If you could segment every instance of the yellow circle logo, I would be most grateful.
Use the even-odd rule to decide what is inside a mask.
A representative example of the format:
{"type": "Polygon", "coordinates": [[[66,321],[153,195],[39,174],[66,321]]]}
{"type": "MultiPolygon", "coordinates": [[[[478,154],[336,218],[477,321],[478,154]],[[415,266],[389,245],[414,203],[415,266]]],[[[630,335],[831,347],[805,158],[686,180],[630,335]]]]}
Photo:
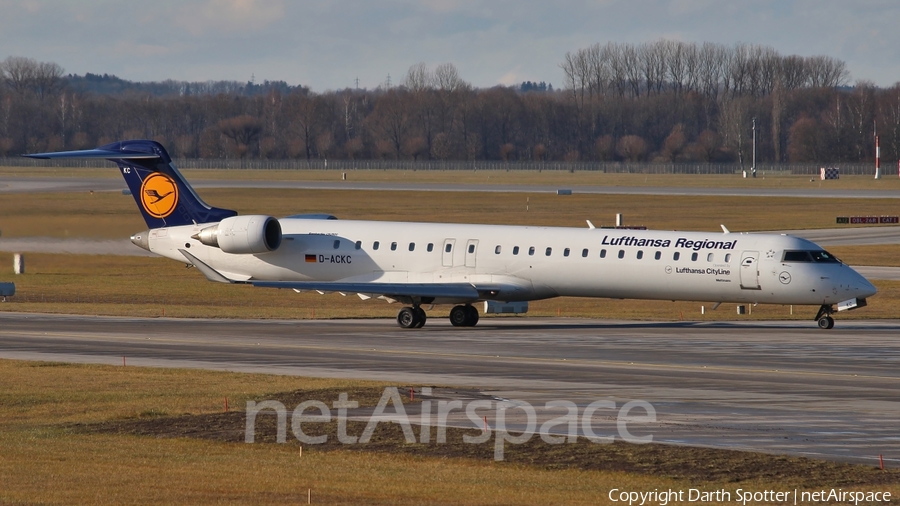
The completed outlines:
{"type": "Polygon", "coordinates": [[[170,215],[174,210],[178,201],[178,189],[174,180],[167,175],[159,172],[156,172],[149,175],[143,182],[141,188],[141,200],[144,210],[150,215],[156,218],[164,218],[170,215]]]}

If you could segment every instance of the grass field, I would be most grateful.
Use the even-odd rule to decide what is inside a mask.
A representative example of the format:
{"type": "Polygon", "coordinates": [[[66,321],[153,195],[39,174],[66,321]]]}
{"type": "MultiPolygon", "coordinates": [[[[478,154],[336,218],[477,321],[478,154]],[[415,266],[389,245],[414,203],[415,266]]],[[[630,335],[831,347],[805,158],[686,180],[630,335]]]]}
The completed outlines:
{"type": "Polygon", "coordinates": [[[631,462],[635,469],[627,472],[602,469],[586,469],[540,460],[529,463],[494,462],[488,457],[430,456],[440,446],[407,445],[399,451],[305,447],[301,457],[298,444],[252,444],[170,434],[140,436],[107,430],[112,426],[152,425],[164,428],[193,417],[207,421],[234,416],[222,413],[225,396],[239,412],[246,400],[280,398],[280,392],[381,390],[382,383],[202,371],[83,365],[0,360],[0,448],[1,504],[191,504],[306,503],[308,490],[314,504],[607,504],[611,488],[634,490],[703,489],[752,490],[841,487],[845,490],[884,490],[900,493],[896,471],[882,472],[866,466],[851,466],[785,457],[696,450],[658,445],[576,445],[574,452],[594,452],[590,461],[612,466],[631,462]],[[739,468],[752,470],[742,476],[732,471],[739,468]]]}
{"type": "MultiPolygon", "coordinates": [[[[661,186],[684,187],[759,188],[796,188],[900,190],[900,178],[888,176],[878,181],[871,176],[843,176],[838,180],[821,181],[818,177],[761,172],[757,178],[744,178],[739,175],[627,174],[618,174],[589,171],[455,170],[450,171],[432,170],[412,171],[404,170],[266,170],[232,169],[182,169],[183,174],[190,180],[338,181],[346,174],[349,181],[376,182],[454,183],[589,186],[661,186]]],[[[121,178],[114,165],[109,163],[94,168],[50,168],[0,167],[0,182],[3,177],[52,177],[121,178]]]]}
{"type": "MultiPolygon", "coordinates": [[[[345,219],[475,223],[550,226],[586,227],[585,219],[599,226],[613,226],[616,213],[623,213],[626,224],[665,230],[721,231],[720,224],[725,224],[732,232],[820,228],[834,228],[836,216],[898,214],[897,204],[888,199],[829,199],[765,197],[654,196],[576,194],[567,197],[544,193],[495,193],[249,189],[206,189],[199,193],[211,205],[238,210],[241,214],[268,214],[276,217],[305,212],[326,212],[345,219]]],[[[58,237],[123,238],[146,228],[132,197],[113,192],[44,194],[9,194],[0,199],[0,229],[4,237],[58,237]]]]}

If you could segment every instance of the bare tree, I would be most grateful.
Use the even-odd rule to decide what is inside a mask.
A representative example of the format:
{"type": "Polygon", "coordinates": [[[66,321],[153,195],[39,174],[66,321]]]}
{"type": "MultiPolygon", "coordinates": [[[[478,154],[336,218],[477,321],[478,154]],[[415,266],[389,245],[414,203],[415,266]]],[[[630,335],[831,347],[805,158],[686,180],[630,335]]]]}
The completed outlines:
{"type": "Polygon", "coordinates": [[[642,161],[649,151],[649,147],[646,141],[641,137],[634,135],[628,135],[621,138],[617,144],[617,153],[626,160],[632,162],[642,161]]]}
{"type": "Polygon", "coordinates": [[[416,93],[424,91],[432,87],[433,77],[424,61],[411,66],[408,70],[407,74],[402,83],[409,91],[416,93]]]}
{"type": "Polygon", "coordinates": [[[21,57],[10,56],[0,63],[0,77],[2,77],[3,84],[18,95],[24,95],[33,89],[35,79],[37,75],[39,65],[34,59],[21,57]]]}
{"type": "Polygon", "coordinates": [[[42,62],[37,64],[34,74],[33,81],[33,89],[39,100],[43,102],[46,98],[55,96],[63,89],[65,84],[63,80],[64,72],[63,68],[56,63],[42,62]]]}
{"type": "Polygon", "coordinates": [[[263,128],[262,121],[258,118],[248,115],[243,115],[220,121],[218,125],[220,132],[234,143],[233,149],[236,155],[243,159],[254,150],[258,151],[258,140],[263,128]]]}

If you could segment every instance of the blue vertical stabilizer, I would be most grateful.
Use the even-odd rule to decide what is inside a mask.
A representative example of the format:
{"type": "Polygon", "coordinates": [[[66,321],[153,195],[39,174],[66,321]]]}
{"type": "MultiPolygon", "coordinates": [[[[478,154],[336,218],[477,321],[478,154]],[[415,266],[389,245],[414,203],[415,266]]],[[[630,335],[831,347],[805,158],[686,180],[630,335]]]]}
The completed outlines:
{"type": "Polygon", "coordinates": [[[161,144],[150,140],[131,140],[113,143],[91,150],[30,154],[22,156],[41,159],[64,158],[93,158],[110,160],[117,164],[147,224],[150,229],[175,226],[216,222],[228,217],[237,215],[236,211],[212,207],[204,202],[182,176],[161,144]]]}

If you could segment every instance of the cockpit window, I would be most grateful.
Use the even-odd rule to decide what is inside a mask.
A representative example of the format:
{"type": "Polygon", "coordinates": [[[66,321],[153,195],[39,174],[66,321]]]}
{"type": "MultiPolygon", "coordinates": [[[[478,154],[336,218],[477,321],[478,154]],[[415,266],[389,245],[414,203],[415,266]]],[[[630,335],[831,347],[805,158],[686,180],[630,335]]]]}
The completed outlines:
{"type": "Polygon", "coordinates": [[[815,262],[824,263],[841,263],[840,260],[831,254],[823,250],[818,251],[811,251],[810,253],[813,258],[815,262]]]}
{"type": "Polygon", "coordinates": [[[783,259],[784,262],[811,262],[812,260],[807,251],[785,251],[783,259]]]}
{"type": "Polygon", "coordinates": [[[785,251],[783,257],[783,262],[806,262],[829,263],[841,263],[838,259],[831,254],[823,250],[816,251],[785,251]]]}

